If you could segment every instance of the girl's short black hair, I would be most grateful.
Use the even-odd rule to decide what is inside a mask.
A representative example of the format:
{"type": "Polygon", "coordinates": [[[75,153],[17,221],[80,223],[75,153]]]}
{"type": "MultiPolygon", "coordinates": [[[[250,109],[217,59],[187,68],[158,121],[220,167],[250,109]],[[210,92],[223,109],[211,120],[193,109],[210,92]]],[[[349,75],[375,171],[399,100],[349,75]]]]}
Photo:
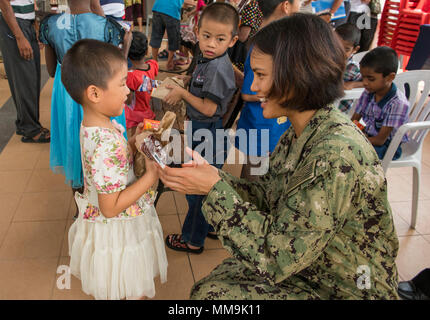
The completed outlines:
{"type": "Polygon", "coordinates": [[[396,51],[389,47],[385,46],[380,46],[382,47],[377,47],[370,51],[364,56],[360,62],[360,67],[365,67],[373,69],[377,73],[382,73],[384,77],[388,76],[391,73],[397,73],[398,67],[398,57],[396,51]]]}
{"type": "Polygon", "coordinates": [[[91,84],[101,88],[106,89],[108,81],[113,77],[118,70],[118,64],[127,63],[127,61],[117,46],[100,41],[91,39],[83,39],[75,43],[67,52],[63,59],[61,70],[61,78],[62,82],[70,96],[78,103],[82,105],[83,99],[83,95],[85,91],[91,84]]]}
{"type": "Polygon", "coordinates": [[[141,32],[135,31],[132,32],[133,36],[133,39],[130,48],[128,56],[131,60],[138,61],[142,59],[146,56],[148,49],[148,40],[146,36],[146,35],[141,32]]]}
{"type": "Polygon", "coordinates": [[[263,18],[267,18],[271,16],[279,4],[286,1],[290,2],[291,4],[295,2],[293,1],[300,1],[298,0],[257,0],[258,2],[258,4],[263,16],[263,18]]]}
{"type": "Polygon", "coordinates": [[[351,43],[355,47],[359,45],[360,43],[361,36],[361,32],[359,28],[356,25],[348,23],[346,23],[339,26],[335,29],[336,33],[345,41],[347,41],[351,43]]]}
{"type": "Polygon", "coordinates": [[[233,27],[232,34],[233,37],[237,35],[239,24],[239,15],[237,9],[233,6],[227,3],[220,2],[212,3],[204,8],[198,22],[198,26],[200,29],[201,24],[204,19],[209,19],[225,24],[229,24],[233,27]]]}
{"type": "Polygon", "coordinates": [[[345,67],[344,49],[340,41],[335,35],[330,26],[322,19],[316,15],[298,13],[274,22],[262,29],[253,37],[252,42],[255,46],[253,49],[273,57],[273,83],[269,97],[279,100],[282,107],[300,111],[320,109],[333,102],[343,96],[343,75],[345,67]]]}

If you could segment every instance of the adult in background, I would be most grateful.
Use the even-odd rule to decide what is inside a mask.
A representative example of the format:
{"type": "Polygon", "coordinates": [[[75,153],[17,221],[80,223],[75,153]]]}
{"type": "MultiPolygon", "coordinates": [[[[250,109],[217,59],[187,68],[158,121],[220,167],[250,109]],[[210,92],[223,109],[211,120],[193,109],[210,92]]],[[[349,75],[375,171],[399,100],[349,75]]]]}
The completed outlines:
{"type": "MultiPolygon", "coordinates": [[[[128,21],[132,22],[132,26],[134,24],[134,20],[136,19],[138,23],[139,31],[143,33],[143,15],[142,4],[142,0],[124,0],[125,6],[125,20],[128,21]]],[[[145,8],[146,11],[149,8],[145,8]]]]}
{"type": "Polygon", "coordinates": [[[254,36],[251,63],[255,76],[251,89],[261,98],[264,118],[287,116],[292,124],[281,138],[270,159],[269,172],[257,181],[251,182],[237,178],[204,162],[197,152],[193,152],[194,162],[179,168],[159,169],[160,177],[166,186],[183,193],[206,195],[202,209],[207,222],[213,226],[224,247],[233,256],[225,260],[206,277],[195,283],[191,292],[192,299],[398,299],[397,288],[398,274],[395,262],[399,245],[387,196],[387,186],[384,172],[375,150],[361,131],[331,103],[343,95],[344,49],[328,24],[315,15],[298,13],[267,25],[254,36]]]}
{"type": "Polygon", "coordinates": [[[39,121],[39,109],[41,82],[40,49],[34,26],[35,17],[34,0],[17,0],[13,1],[5,0],[0,0],[0,47],[12,97],[14,101],[17,113],[16,128],[16,134],[22,135],[21,141],[29,143],[45,143],[50,142],[50,133],[48,129],[43,128],[39,121]]]}

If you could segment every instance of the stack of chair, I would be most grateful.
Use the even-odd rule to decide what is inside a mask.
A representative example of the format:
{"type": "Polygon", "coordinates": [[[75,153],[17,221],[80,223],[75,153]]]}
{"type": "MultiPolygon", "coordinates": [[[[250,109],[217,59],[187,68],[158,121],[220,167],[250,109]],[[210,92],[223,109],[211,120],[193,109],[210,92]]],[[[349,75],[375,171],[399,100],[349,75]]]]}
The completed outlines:
{"type": "Polygon", "coordinates": [[[400,10],[401,6],[405,0],[386,0],[382,13],[381,12],[380,26],[378,38],[378,46],[387,46],[391,47],[392,41],[399,22],[400,14],[400,10]]]}

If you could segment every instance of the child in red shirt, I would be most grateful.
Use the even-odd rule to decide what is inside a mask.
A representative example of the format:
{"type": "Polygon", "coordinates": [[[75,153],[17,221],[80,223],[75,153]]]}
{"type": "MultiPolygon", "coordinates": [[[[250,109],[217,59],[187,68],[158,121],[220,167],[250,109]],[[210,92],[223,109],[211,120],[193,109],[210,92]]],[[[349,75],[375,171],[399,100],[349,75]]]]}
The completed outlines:
{"type": "Polygon", "coordinates": [[[152,89],[155,85],[155,77],[157,76],[159,68],[158,63],[154,60],[145,61],[145,57],[148,49],[148,41],[146,35],[140,32],[133,32],[133,38],[128,56],[132,64],[132,68],[129,70],[127,78],[127,85],[134,95],[133,101],[125,108],[126,123],[127,129],[134,128],[145,119],[155,119],[155,114],[150,107],[150,98],[152,89]]]}

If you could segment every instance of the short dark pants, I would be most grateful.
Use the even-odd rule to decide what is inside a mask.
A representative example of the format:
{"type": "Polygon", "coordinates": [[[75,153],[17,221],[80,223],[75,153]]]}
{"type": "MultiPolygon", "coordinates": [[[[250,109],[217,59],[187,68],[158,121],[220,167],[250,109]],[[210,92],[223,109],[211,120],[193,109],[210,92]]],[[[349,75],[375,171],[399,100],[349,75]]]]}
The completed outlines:
{"type": "Polygon", "coordinates": [[[128,21],[132,21],[136,18],[141,18],[142,16],[142,4],[133,4],[133,5],[126,8],[125,11],[125,20],[128,21]]]}
{"type": "Polygon", "coordinates": [[[154,48],[160,48],[163,36],[166,30],[167,31],[168,41],[168,51],[175,51],[179,49],[181,40],[180,33],[180,21],[174,18],[164,14],[157,12],[153,11],[152,26],[152,31],[150,43],[150,46],[154,48]]]}

